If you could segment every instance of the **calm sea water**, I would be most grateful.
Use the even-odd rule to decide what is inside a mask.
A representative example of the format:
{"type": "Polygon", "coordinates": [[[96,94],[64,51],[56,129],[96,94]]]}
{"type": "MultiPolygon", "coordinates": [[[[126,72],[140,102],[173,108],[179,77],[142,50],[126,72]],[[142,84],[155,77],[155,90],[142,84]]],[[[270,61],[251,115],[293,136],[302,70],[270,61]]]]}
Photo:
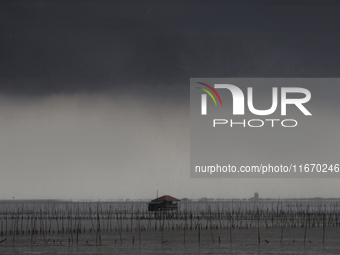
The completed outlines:
{"type": "MultiPolygon", "coordinates": [[[[234,218],[235,228],[230,232],[228,216],[211,220],[207,214],[210,210],[216,213],[233,210],[244,211],[255,208],[255,204],[251,202],[221,202],[209,203],[205,202],[181,203],[178,210],[183,214],[177,219],[158,219],[142,218],[138,220],[132,217],[138,212],[147,211],[147,203],[143,202],[78,203],[60,202],[38,202],[22,203],[4,202],[0,204],[0,241],[7,239],[0,243],[0,254],[96,254],[100,255],[117,254],[340,254],[340,227],[338,223],[339,210],[337,201],[312,202],[308,201],[290,202],[261,202],[258,207],[265,212],[282,210],[286,212],[292,211],[303,212],[307,208],[314,212],[322,212],[327,211],[330,222],[325,229],[325,236],[322,228],[323,214],[313,214],[307,229],[305,243],[304,238],[306,229],[302,226],[305,222],[304,214],[300,213],[295,219],[296,227],[285,227],[282,232],[280,220],[260,220],[260,235],[257,228],[256,213],[246,220],[234,218]],[[184,224],[183,211],[193,212],[194,216],[186,222],[187,226],[192,229],[183,230],[184,224]],[[81,233],[72,232],[66,231],[71,225],[74,232],[79,223],[81,233]],[[96,221],[96,211],[98,207],[102,211],[100,221],[96,221]],[[38,232],[31,236],[28,230],[32,230],[32,223],[38,232]],[[96,234],[95,230],[100,225],[101,229],[100,238],[96,234]],[[20,234],[13,235],[13,228],[20,230],[20,234]],[[195,227],[198,223],[203,227],[200,231],[195,227]],[[73,222],[69,217],[70,207],[72,211],[73,222]],[[116,209],[121,212],[117,220],[116,209]],[[80,216],[79,220],[74,220],[76,215],[80,216]],[[88,216],[92,207],[92,217],[88,216]],[[109,210],[112,214],[104,214],[109,210]],[[47,211],[48,215],[41,213],[47,211]],[[260,236],[260,245],[258,242],[260,236]]],[[[147,212],[142,216],[149,216],[147,212]]]]}
{"type": "Polygon", "coordinates": [[[281,229],[278,228],[274,229],[260,229],[260,244],[258,244],[258,229],[232,229],[232,245],[230,242],[230,234],[229,230],[213,230],[211,234],[210,229],[200,231],[200,243],[198,243],[198,231],[192,230],[187,230],[184,236],[184,231],[145,231],[141,232],[141,244],[139,241],[139,233],[135,231],[127,232],[122,233],[122,244],[118,233],[103,233],[101,237],[101,245],[98,241],[96,246],[96,238],[95,234],[83,234],[78,236],[78,244],[76,244],[75,236],[73,236],[73,244],[69,242],[70,235],[49,235],[44,242],[42,235],[33,236],[33,245],[30,244],[31,241],[30,236],[17,236],[13,243],[13,237],[8,238],[6,241],[0,244],[0,254],[93,254],[103,255],[114,254],[340,254],[339,228],[326,228],[325,244],[322,243],[322,228],[312,228],[307,230],[305,245],[303,244],[304,234],[304,229],[285,229],[283,235],[283,241],[280,245],[281,229]]]}

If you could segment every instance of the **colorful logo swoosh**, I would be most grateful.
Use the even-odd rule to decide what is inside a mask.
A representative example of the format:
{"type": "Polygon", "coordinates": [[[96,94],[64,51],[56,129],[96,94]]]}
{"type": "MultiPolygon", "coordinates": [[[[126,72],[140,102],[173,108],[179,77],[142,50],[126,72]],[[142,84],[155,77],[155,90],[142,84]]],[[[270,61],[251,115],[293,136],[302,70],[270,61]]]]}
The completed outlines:
{"type": "MultiPolygon", "coordinates": [[[[211,90],[218,98],[221,105],[222,107],[222,102],[220,97],[216,90],[211,86],[207,84],[200,82],[196,82],[198,83],[205,86],[211,90]]],[[[206,92],[213,100],[215,104],[216,107],[217,105],[216,101],[214,97],[211,93],[211,92],[206,89],[199,87],[197,87],[197,88],[202,90],[206,92]]]]}

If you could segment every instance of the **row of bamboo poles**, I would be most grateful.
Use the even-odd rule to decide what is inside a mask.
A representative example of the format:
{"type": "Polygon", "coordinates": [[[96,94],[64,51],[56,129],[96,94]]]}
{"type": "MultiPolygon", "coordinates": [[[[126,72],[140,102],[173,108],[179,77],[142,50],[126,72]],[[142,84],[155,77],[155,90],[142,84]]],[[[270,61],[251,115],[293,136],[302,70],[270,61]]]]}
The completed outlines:
{"type": "Polygon", "coordinates": [[[304,243],[308,228],[318,227],[323,229],[323,242],[325,242],[325,227],[338,227],[340,223],[340,211],[337,203],[317,203],[313,204],[295,203],[286,203],[278,201],[270,205],[263,203],[235,203],[231,202],[198,204],[192,203],[182,203],[178,211],[158,212],[151,212],[147,211],[145,204],[138,203],[127,206],[121,203],[108,204],[94,203],[77,203],[25,204],[18,205],[6,204],[0,204],[0,235],[6,237],[11,236],[14,244],[16,236],[29,235],[33,244],[34,236],[40,235],[45,243],[49,241],[48,236],[52,235],[65,234],[69,235],[68,242],[78,244],[79,236],[84,233],[91,233],[95,235],[96,244],[101,244],[101,236],[103,232],[117,232],[122,244],[122,232],[128,232],[137,231],[140,242],[141,231],[162,231],[161,243],[163,241],[164,231],[173,231],[177,230],[184,231],[184,243],[187,231],[194,230],[198,231],[198,239],[200,243],[201,230],[210,230],[213,244],[214,242],[213,230],[220,229],[228,229],[230,233],[230,243],[232,243],[232,229],[247,229],[258,228],[258,242],[261,242],[260,228],[279,228],[281,232],[281,243],[283,234],[285,228],[304,228],[304,243]]]}

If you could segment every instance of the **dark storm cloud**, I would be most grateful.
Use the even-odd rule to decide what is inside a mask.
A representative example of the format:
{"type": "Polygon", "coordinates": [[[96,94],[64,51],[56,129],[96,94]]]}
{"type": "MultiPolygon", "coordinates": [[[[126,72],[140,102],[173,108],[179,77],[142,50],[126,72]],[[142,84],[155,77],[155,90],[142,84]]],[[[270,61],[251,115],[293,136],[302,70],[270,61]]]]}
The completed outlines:
{"type": "Polygon", "coordinates": [[[253,1],[222,1],[168,1],[135,1],[128,4],[123,1],[81,2],[74,1],[68,2],[53,1],[37,2],[9,1],[1,3],[0,75],[1,79],[0,93],[16,95],[45,95],[53,93],[70,93],[114,90],[121,93],[129,93],[146,91],[165,96],[180,95],[187,99],[189,94],[188,86],[190,77],[339,77],[337,66],[340,52],[338,48],[340,41],[336,26],[339,22],[339,6],[329,1],[320,5],[320,1],[311,1],[306,4],[289,1],[258,1],[256,5],[253,1]],[[179,93],[177,89],[182,89],[183,93],[179,93]]]}
{"type": "MultiPolygon", "coordinates": [[[[179,197],[248,197],[256,190],[265,197],[282,197],[337,196],[338,179],[323,181],[318,180],[304,181],[278,179],[274,181],[256,180],[197,180],[189,178],[189,77],[338,77],[339,41],[337,25],[339,21],[339,6],[328,1],[309,1],[307,5],[301,1],[245,1],[139,1],[41,1],[0,1],[0,159],[2,166],[0,185],[0,198],[55,198],[80,199],[145,198],[153,196],[156,190],[179,197]]],[[[324,132],[336,134],[338,103],[334,99],[339,93],[340,88],[332,88],[333,98],[329,98],[325,108],[332,104],[333,111],[319,107],[312,109],[313,119],[319,121],[316,110],[326,112],[325,117],[330,125],[324,132]]],[[[267,98],[272,92],[265,85],[256,87],[255,93],[267,98]]],[[[324,92],[317,87],[311,90],[313,100],[324,92]]],[[[335,144],[338,140],[336,135],[330,144],[335,144]]],[[[257,151],[257,157],[261,156],[262,151],[257,151]]],[[[340,151],[335,146],[334,153],[340,151]]]]}

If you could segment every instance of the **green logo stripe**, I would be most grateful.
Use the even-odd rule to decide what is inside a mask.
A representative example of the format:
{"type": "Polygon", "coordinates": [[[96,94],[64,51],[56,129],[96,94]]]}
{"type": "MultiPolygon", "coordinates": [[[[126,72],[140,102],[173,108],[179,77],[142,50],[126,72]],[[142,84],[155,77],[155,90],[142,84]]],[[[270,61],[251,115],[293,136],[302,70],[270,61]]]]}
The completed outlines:
{"type": "Polygon", "coordinates": [[[206,93],[210,95],[210,96],[213,100],[215,104],[216,107],[217,105],[217,104],[214,97],[213,96],[208,90],[198,87],[197,88],[202,90],[206,92],[206,93]]]}

